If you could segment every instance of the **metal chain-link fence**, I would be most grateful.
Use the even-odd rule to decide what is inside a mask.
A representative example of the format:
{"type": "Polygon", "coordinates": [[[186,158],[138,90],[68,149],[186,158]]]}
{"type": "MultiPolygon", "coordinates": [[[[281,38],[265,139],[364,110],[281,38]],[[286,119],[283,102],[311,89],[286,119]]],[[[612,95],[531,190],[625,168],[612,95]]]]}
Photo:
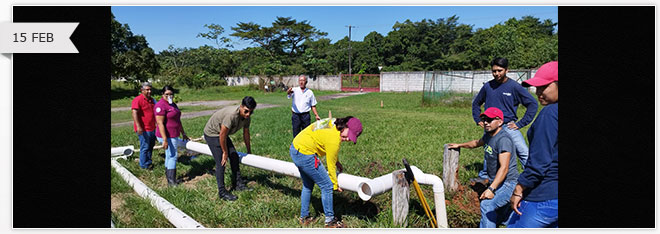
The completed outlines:
{"type": "MultiPolygon", "coordinates": [[[[423,99],[423,103],[432,103],[444,98],[455,93],[467,93],[474,94],[478,92],[485,83],[493,79],[491,71],[430,71],[424,73],[423,99]]],[[[523,81],[531,78],[532,70],[509,70],[507,73],[507,77],[514,80],[519,83],[523,81]]]]}

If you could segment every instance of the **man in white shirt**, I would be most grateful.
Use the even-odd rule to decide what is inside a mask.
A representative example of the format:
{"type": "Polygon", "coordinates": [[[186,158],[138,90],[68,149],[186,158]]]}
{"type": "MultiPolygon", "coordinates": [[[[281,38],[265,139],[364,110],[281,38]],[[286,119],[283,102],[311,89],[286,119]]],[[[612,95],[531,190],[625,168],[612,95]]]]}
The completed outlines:
{"type": "Polygon", "coordinates": [[[298,78],[299,86],[300,87],[290,88],[287,91],[287,98],[289,99],[293,98],[292,103],[292,116],[293,138],[301,131],[310,124],[310,116],[309,111],[312,110],[315,115],[316,120],[320,120],[316,107],[317,102],[313,93],[311,89],[306,88],[307,80],[306,76],[302,75],[298,78]]]}

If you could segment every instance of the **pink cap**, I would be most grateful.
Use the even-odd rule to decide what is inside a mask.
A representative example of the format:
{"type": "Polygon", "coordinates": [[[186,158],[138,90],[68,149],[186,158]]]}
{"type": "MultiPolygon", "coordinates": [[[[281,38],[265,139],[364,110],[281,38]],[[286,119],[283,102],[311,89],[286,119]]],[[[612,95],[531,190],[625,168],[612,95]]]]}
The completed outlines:
{"type": "Polygon", "coordinates": [[[354,142],[354,144],[356,143],[358,135],[359,136],[360,136],[363,130],[362,125],[359,119],[354,117],[347,122],[347,126],[349,129],[348,136],[350,140],[354,142]]]}
{"type": "Polygon", "coordinates": [[[491,108],[487,108],[482,114],[479,115],[482,116],[484,115],[490,118],[493,118],[498,117],[503,120],[503,112],[499,109],[495,107],[489,107],[491,108]]]}
{"type": "Polygon", "coordinates": [[[558,61],[551,61],[541,66],[537,71],[533,78],[522,82],[522,86],[526,87],[533,86],[537,87],[540,86],[544,86],[556,81],[558,81],[558,61]]]}

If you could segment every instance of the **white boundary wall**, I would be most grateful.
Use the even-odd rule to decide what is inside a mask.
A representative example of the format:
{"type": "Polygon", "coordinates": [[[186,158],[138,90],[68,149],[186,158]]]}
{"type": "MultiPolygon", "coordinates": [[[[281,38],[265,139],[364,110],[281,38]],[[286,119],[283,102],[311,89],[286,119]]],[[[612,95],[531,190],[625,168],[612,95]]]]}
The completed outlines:
{"type": "MultiPolygon", "coordinates": [[[[385,72],[381,73],[380,92],[420,92],[424,90],[424,79],[426,74],[430,75],[434,72],[419,71],[415,72],[385,72]]],[[[451,82],[451,87],[452,91],[461,92],[470,92],[477,93],[485,83],[493,79],[492,75],[490,71],[452,71],[452,74],[457,76],[446,80],[446,82],[451,82]],[[472,76],[472,80],[468,78],[472,76]],[[469,77],[467,78],[460,78],[462,77],[469,77]]],[[[517,81],[519,80],[518,73],[511,71],[506,75],[517,81]]],[[[536,70],[532,70],[530,78],[535,74],[536,70]]]]}
{"type": "MultiPolygon", "coordinates": [[[[424,88],[424,78],[427,71],[412,71],[410,72],[384,72],[380,74],[380,92],[421,92],[424,88]]],[[[468,78],[474,72],[473,79],[461,78],[457,77],[447,81],[452,83],[452,91],[477,93],[485,83],[492,79],[492,74],[488,71],[454,71],[451,73],[468,78]]],[[[324,75],[322,76],[317,76],[316,79],[308,78],[308,82],[307,86],[313,90],[324,90],[341,91],[341,80],[339,75],[324,75]]],[[[228,86],[242,86],[252,84],[259,84],[259,77],[255,76],[249,77],[226,77],[228,86]]],[[[290,87],[297,87],[297,75],[289,76],[275,77],[272,79],[278,83],[281,82],[290,87]]],[[[518,74],[512,71],[507,74],[511,79],[518,80],[518,74]]],[[[532,78],[537,70],[531,70],[531,76],[532,78]]],[[[535,90],[532,86],[529,90],[533,93],[535,90]]]]}
{"type": "MultiPolygon", "coordinates": [[[[321,75],[323,76],[318,76],[314,79],[308,77],[308,82],[307,87],[313,90],[325,90],[340,91],[341,87],[341,83],[340,76],[336,75],[321,75]]],[[[228,87],[229,86],[241,86],[253,84],[259,85],[259,76],[252,76],[250,77],[226,77],[228,87]]],[[[298,75],[289,76],[273,77],[273,80],[277,83],[282,82],[286,85],[290,87],[298,87],[298,75]]]]}
{"type": "Polygon", "coordinates": [[[424,85],[424,77],[426,72],[422,71],[415,72],[385,72],[381,73],[380,88],[380,92],[402,92],[419,91],[423,91],[424,85]]]}

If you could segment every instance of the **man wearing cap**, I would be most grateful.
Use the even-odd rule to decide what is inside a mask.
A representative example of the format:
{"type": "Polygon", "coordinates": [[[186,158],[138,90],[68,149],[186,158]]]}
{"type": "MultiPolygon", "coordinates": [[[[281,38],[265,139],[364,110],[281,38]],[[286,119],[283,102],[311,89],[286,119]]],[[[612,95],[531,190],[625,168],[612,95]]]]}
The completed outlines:
{"type": "Polygon", "coordinates": [[[132,118],[134,123],[134,130],[139,137],[140,145],[140,151],[139,166],[144,169],[150,170],[153,169],[152,159],[152,153],[156,138],[155,131],[156,127],[155,122],[154,107],[156,103],[155,99],[151,97],[152,87],[151,83],[145,81],[141,86],[141,94],[133,99],[131,105],[132,118]]]}
{"type": "Polygon", "coordinates": [[[558,62],[554,61],[545,64],[540,67],[533,78],[523,82],[523,86],[535,86],[539,102],[545,107],[541,111],[527,133],[530,144],[530,154],[527,166],[518,179],[513,193],[510,198],[512,207],[515,212],[511,217],[507,227],[514,228],[558,227],[558,62]]]}
{"type": "Polygon", "coordinates": [[[306,87],[307,81],[306,76],[302,75],[298,79],[300,87],[290,88],[287,91],[287,98],[292,100],[292,117],[293,137],[295,138],[298,133],[310,124],[310,116],[309,111],[312,110],[315,115],[316,120],[320,120],[316,107],[317,103],[314,94],[311,89],[306,87]]]}
{"type": "Polygon", "coordinates": [[[475,140],[459,144],[450,143],[448,148],[474,148],[483,146],[488,178],[491,182],[488,187],[480,196],[480,203],[481,215],[480,228],[496,228],[499,223],[505,223],[512,211],[508,203],[516,183],[518,176],[516,154],[514,144],[509,135],[501,129],[504,124],[504,117],[502,111],[494,107],[490,107],[480,114],[480,118],[484,125],[485,132],[482,138],[475,140]]]}
{"type": "MultiPolygon", "coordinates": [[[[528,148],[524,138],[519,129],[532,122],[537,111],[538,105],[532,95],[516,81],[508,78],[506,74],[508,71],[508,60],[505,58],[496,58],[491,62],[492,74],[494,79],[484,84],[474,99],[472,105],[472,113],[474,121],[483,128],[483,123],[479,118],[481,105],[485,103],[484,108],[496,107],[503,112],[505,126],[503,126],[503,130],[510,135],[515,145],[515,149],[523,170],[528,159],[528,148]],[[521,104],[526,107],[526,111],[523,117],[519,121],[517,117],[517,107],[521,104]]],[[[484,164],[484,169],[479,172],[479,178],[486,179],[485,173],[486,169],[484,164]]]]}
{"type": "Polygon", "coordinates": [[[342,141],[351,141],[356,143],[363,130],[361,122],[358,118],[350,116],[347,117],[334,119],[328,118],[317,121],[304,129],[295,137],[290,147],[290,155],[300,174],[303,184],[301,191],[301,210],[299,218],[300,224],[304,226],[314,221],[316,219],[309,215],[309,205],[312,192],[315,183],[321,188],[321,199],[325,216],[325,227],[330,228],[340,228],[345,227],[342,221],[335,217],[333,206],[333,190],[342,191],[338,183],[337,174],[342,172],[343,168],[338,159],[338,154],[342,141]],[[317,157],[325,156],[328,169],[326,170],[323,164],[317,157]]]}
{"type": "Polygon", "coordinates": [[[232,174],[231,175],[232,189],[235,191],[250,190],[245,183],[245,181],[241,176],[239,164],[239,156],[229,136],[241,129],[243,130],[243,137],[246,148],[248,154],[251,154],[250,134],[249,129],[252,115],[257,104],[253,97],[247,96],[243,98],[241,105],[224,107],[213,114],[207,122],[203,130],[205,139],[214,158],[216,166],[215,176],[218,187],[218,194],[221,199],[233,201],[238,198],[225,189],[224,174],[227,161],[230,162],[232,174]]]}

